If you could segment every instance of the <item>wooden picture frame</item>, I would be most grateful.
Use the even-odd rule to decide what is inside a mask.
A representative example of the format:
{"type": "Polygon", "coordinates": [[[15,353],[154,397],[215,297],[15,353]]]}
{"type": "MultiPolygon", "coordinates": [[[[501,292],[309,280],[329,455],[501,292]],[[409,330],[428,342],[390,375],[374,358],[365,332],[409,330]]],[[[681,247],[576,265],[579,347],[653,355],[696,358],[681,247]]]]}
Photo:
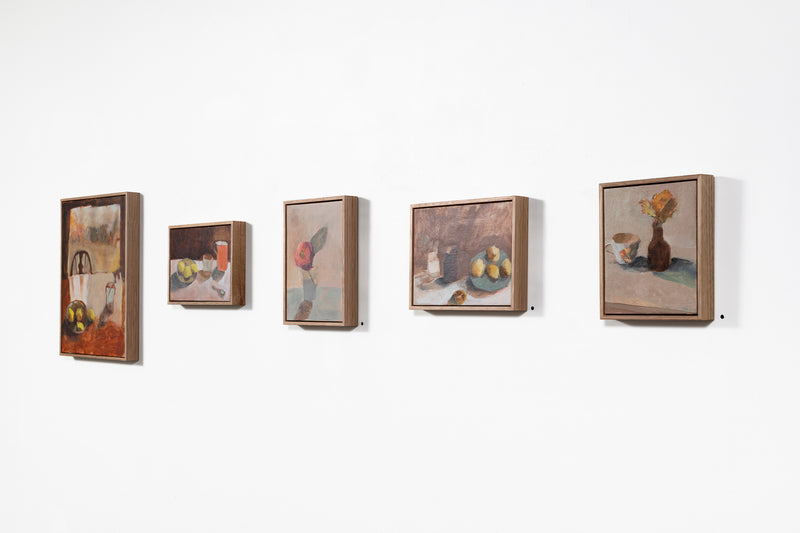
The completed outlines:
{"type": "Polygon", "coordinates": [[[61,239],[60,355],[84,358],[131,362],[139,360],[140,231],[140,194],[133,192],[119,193],[61,199],[61,239]]]}
{"type": "Polygon", "coordinates": [[[284,248],[283,323],[289,325],[345,327],[355,327],[358,323],[358,196],[337,196],[284,202],[284,248]]]}
{"type": "Polygon", "coordinates": [[[168,304],[190,306],[245,306],[246,248],[246,223],[241,221],[220,222],[169,226],[168,297],[168,304]]]}
{"type": "Polygon", "coordinates": [[[409,308],[413,310],[499,311],[525,311],[527,307],[528,231],[528,198],[520,196],[501,197],[417,204],[411,205],[409,308]]]}
{"type": "Polygon", "coordinates": [[[603,183],[599,185],[600,213],[600,318],[620,320],[659,320],[714,321],[714,176],[701,174],[661,178],[603,183]]]}

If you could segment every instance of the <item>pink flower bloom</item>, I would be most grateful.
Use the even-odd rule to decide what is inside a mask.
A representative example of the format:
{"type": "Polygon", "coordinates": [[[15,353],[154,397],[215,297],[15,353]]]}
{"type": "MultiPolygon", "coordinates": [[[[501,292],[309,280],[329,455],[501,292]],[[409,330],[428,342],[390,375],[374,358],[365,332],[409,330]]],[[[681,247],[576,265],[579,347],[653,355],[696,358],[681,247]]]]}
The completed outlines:
{"type": "Polygon", "coordinates": [[[294,260],[297,266],[306,271],[310,270],[313,266],[314,250],[310,242],[300,242],[294,254],[294,260]]]}

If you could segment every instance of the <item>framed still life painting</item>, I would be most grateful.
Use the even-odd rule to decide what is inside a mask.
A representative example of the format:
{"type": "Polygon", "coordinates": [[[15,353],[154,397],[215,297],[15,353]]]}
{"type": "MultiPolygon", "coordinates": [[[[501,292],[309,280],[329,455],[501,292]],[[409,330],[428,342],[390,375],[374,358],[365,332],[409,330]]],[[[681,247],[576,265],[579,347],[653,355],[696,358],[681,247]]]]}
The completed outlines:
{"type": "Polygon", "coordinates": [[[168,267],[169,281],[168,304],[215,306],[243,306],[245,301],[246,223],[239,221],[169,226],[169,262],[168,267]]]}
{"type": "Polygon", "coordinates": [[[510,196],[495,198],[420,204],[411,205],[410,297],[410,309],[429,310],[517,311],[525,311],[527,304],[528,202],[526,197],[510,196]]]}
{"type": "Polygon", "coordinates": [[[714,178],[710,175],[689,175],[675,177],[606,183],[600,184],[600,286],[601,318],[623,320],[686,320],[709,321],[714,320],[714,178]]]}
{"type": "Polygon", "coordinates": [[[125,192],[113,194],[65,199],[61,200],[61,287],[60,310],[60,355],[121,361],[137,361],[139,357],[139,301],[140,193],[125,192]]]}
{"type": "Polygon", "coordinates": [[[284,202],[284,324],[308,326],[332,326],[355,327],[358,320],[358,198],[351,196],[332,197],[284,202]]]}

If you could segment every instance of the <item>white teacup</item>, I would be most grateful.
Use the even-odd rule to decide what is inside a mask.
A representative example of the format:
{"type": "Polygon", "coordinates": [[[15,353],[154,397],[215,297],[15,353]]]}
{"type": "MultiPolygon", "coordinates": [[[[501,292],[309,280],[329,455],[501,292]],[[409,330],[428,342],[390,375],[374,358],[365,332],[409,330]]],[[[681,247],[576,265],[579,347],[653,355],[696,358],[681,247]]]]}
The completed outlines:
{"type": "Polygon", "coordinates": [[[631,264],[637,256],[640,239],[638,236],[630,233],[618,233],[612,236],[612,241],[604,246],[607,253],[611,253],[614,257],[618,264],[624,265],[631,264]]]}

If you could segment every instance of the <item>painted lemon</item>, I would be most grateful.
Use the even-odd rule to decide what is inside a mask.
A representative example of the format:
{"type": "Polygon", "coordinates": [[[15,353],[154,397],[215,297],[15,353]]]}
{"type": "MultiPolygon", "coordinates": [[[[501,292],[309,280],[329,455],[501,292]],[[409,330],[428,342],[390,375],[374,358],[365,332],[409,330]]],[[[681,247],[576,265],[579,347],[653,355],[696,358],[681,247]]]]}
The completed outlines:
{"type": "Polygon", "coordinates": [[[67,310],[67,318],[69,323],[70,323],[74,322],[75,318],[75,314],[73,309],[70,306],[67,310]]]}
{"type": "Polygon", "coordinates": [[[471,264],[471,273],[473,277],[479,278],[483,276],[485,271],[485,264],[482,258],[478,258],[471,264]]]}
{"type": "Polygon", "coordinates": [[[497,262],[500,256],[500,252],[499,248],[495,246],[490,246],[486,251],[487,259],[491,262],[497,262]]]}
{"type": "Polygon", "coordinates": [[[78,321],[76,324],[76,330],[79,332],[84,331],[85,327],[83,323],[84,322],[78,321]]]}
{"type": "Polygon", "coordinates": [[[486,273],[489,278],[496,281],[499,277],[499,269],[497,265],[495,264],[491,264],[486,267],[486,273]]]}
{"type": "Polygon", "coordinates": [[[506,258],[501,262],[500,267],[500,272],[503,277],[506,278],[510,276],[512,271],[512,265],[510,259],[506,258]]]}

